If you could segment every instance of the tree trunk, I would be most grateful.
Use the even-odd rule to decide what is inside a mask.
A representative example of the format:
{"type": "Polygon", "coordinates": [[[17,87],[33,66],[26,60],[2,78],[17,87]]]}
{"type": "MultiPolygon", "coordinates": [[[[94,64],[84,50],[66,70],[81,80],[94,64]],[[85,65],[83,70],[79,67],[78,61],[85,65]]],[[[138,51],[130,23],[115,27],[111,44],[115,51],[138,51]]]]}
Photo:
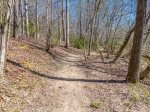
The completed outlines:
{"type": "Polygon", "coordinates": [[[23,0],[21,0],[20,3],[20,8],[21,20],[21,34],[24,35],[24,30],[25,32],[24,27],[24,22],[23,9],[23,0]]]}
{"type": "Polygon", "coordinates": [[[64,0],[62,0],[61,4],[62,6],[62,14],[61,12],[62,16],[62,30],[63,36],[62,34],[63,37],[63,41],[67,40],[66,39],[65,29],[64,20],[64,0]]]}
{"type": "Polygon", "coordinates": [[[19,21],[19,1],[17,0],[12,1],[14,2],[13,5],[13,18],[14,16],[13,21],[13,37],[17,39],[18,37],[19,23],[18,19],[19,21]]]}
{"type": "Polygon", "coordinates": [[[138,0],[137,11],[136,21],[135,32],[133,40],[132,52],[131,53],[129,64],[127,77],[127,81],[132,83],[136,83],[139,82],[140,74],[140,66],[141,60],[140,62],[141,52],[142,45],[143,35],[144,29],[146,21],[145,22],[146,18],[146,14],[147,0],[138,0]]]}
{"type": "Polygon", "coordinates": [[[29,24],[28,11],[28,0],[24,0],[25,6],[25,17],[26,29],[26,36],[29,37],[29,24]]]}
{"type": "Polygon", "coordinates": [[[68,0],[66,0],[66,35],[65,46],[68,50],[69,46],[69,13],[68,0]]]}
{"type": "Polygon", "coordinates": [[[140,73],[140,78],[141,80],[148,76],[149,74],[150,76],[150,65],[149,65],[145,68],[147,69],[143,69],[145,70],[140,73]]]}
{"type": "Polygon", "coordinates": [[[88,45],[89,43],[88,48],[88,56],[90,56],[92,44],[92,42],[93,38],[92,40],[93,34],[93,23],[92,21],[90,28],[91,29],[90,32],[89,42],[88,45]]]}
{"type": "Polygon", "coordinates": [[[49,19],[49,0],[47,0],[46,9],[46,23],[48,29],[49,19]]]}
{"type": "MultiPolygon", "coordinates": [[[[116,63],[116,62],[119,58],[121,55],[123,51],[127,45],[133,32],[135,31],[135,26],[130,30],[129,30],[126,36],[123,44],[120,48],[119,51],[111,63],[116,63]]],[[[146,19],[146,24],[144,25],[147,25],[149,21],[150,17],[150,13],[146,19]]]]}
{"type": "Polygon", "coordinates": [[[80,35],[80,38],[82,38],[82,1],[80,0],[79,3],[80,7],[79,8],[79,29],[80,33],[79,31],[80,35]]]}
{"type": "Polygon", "coordinates": [[[51,27],[50,24],[47,32],[46,44],[46,48],[45,51],[48,52],[49,52],[49,51],[51,47],[50,43],[51,35],[51,27]]]}
{"type": "Polygon", "coordinates": [[[10,17],[12,2],[12,0],[9,0],[9,7],[7,9],[7,13],[6,18],[3,25],[1,25],[1,27],[0,31],[1,29],[0,34],[0,76],[2,79],[4,72],[4,67],[5,63],[6,51],[7,46],[6,43],[8,42],[6,42],[8,34],[6,33],[8,33],[8,29],[9,23],[8,24],[10,17]]]}
{"type": "Polygon", "coordinates": [[[36,38],[39,38],[39,28],[38,15],[38,0],[36,0],[36,38]]]}
{"type": "Polygon", "coordinates": [[[127,45],[129,41],[131,36],[135,29],[135,25],[130,31],[129,30],[125,38],[123,45],[120,47],[119,51],[113,60],[112,63],[114,63],[118,60],[121,55],[123,51],[127,45]]]}

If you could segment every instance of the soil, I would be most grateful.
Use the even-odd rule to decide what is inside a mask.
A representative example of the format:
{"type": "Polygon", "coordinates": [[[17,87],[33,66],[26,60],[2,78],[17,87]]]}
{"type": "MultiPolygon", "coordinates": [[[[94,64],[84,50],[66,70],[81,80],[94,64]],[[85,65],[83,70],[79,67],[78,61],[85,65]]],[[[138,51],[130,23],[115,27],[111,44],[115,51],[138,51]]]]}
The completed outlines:
{"type": "Polygon", "coordinates": [[[44,50],[44,42],[42,39],[40,42],[33,39],[28,39],[12,40],[11,38],[9,45],[5,69],[5,75],[4,79],[0,84],[0,112],[150,112],[150,79],[149,77],[137,84],[130,84],[126,83],[125,79],[127,71],[127,64],[124,60],[119,60],[115,65],[107,64],[103,64],[99,58],[98,54],[94,53],[91,57],[97,57],[96,59],[85,62],[84,59],[83,52],[80,50],[74,48],[66,49],[60,46],[52,48],[50,52],[46,53],[44,50]]]}

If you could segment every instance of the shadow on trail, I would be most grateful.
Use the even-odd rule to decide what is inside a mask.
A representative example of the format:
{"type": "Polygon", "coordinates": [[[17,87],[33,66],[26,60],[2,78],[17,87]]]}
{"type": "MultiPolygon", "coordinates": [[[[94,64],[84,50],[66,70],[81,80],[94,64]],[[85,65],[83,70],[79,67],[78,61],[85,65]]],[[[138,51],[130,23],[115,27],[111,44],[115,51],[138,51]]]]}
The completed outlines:
{"type": "Polygon", "coordinates": [[[22,66],[20,63],[12,61],[13,60],[7,59],[7,62],[19,67],[22,68],[26,69],[32,73],[38,76],[46,78],[53,80],[63,81],[74,82],[80,82],[95,83],[126,83],[126,80],[99,80],[85,79],[81,79],[69,78],[57,77],[53,76],[49,76],[45,74],[40,73],[36,71],[28,69],[22,66]]]}
{"type": "Polygon", "coordinates": [[[79,64],[83,63],[83,60],[79,59],[68,59],[69,57],[70,56],[64,55],[56,51],[54,52],[55,51],[50,51],[49,53],[51,57],[55,60],[59,62],[63,62],[63,61],[72,63],[72,62],[76,64],[81,63],[79,64]],[[67,58],[67,57],[68,57],[68,58],[67,58]]]}

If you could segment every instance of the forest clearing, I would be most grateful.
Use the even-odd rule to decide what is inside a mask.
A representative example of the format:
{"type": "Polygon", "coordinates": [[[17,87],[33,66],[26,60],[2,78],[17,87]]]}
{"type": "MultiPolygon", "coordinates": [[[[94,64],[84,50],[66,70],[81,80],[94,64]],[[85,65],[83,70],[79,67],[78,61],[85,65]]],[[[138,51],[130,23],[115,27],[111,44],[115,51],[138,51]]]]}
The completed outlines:
{"type": "Polygon", "coordinates": [[[0,7],[1,10],[0,15],[0,112],[150,112],[150,37],[149,39],[150,30],[149,26],[150,12],[150,0],[77,0],[75,1],[69,0],[0,0],[0,7]]]}

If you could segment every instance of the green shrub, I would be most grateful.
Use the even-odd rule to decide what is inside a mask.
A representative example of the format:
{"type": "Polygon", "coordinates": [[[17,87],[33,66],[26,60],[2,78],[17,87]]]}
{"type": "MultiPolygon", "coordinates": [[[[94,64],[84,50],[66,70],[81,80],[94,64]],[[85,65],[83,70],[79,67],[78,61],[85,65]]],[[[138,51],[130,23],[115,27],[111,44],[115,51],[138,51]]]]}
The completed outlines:
{"type": "Polygon", "coordinates": [[[97,109],[99,109],[103,104],[103,102],[97,101],[92,101],[90,105],[90,107],[97,109]]]}
{"type": "Polygon", "coordinates": [[[83,49],[84,47],[84,38],[80,38],[73,35],[71,36],[70,37],[70,43],[72,47],[79,49],[83,49]]]}
{"type": "Polygon", "coordinates": [[[60,42],[58,37],[53,37],[51,40],[51,44],[52,46],[56,46],[59,45],[60,42]]]}
{"type": "Polygon", "coordinates": [[[32,21],[29,21],[29,30],[30,36],[34,36],[37,31],[36,26],[32,21]]]}

